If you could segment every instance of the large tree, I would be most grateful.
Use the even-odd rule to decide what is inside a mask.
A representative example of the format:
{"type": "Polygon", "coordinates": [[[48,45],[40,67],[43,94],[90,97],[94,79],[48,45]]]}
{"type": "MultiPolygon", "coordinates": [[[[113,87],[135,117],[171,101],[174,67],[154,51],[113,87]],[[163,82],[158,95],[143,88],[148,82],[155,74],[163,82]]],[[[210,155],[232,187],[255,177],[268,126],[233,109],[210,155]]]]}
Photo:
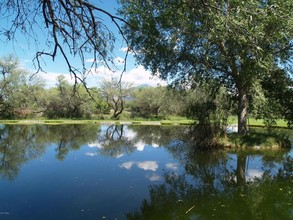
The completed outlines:
{"type": "Polygon", "coordinates": [[[284,73],[293,67],[288,64],[292,58],[293,14],[293,0],[250,0],[246,1],[238,0],[163,0],[134,1],[122,0],[121,12],[131,26],[124,26],[132,50],[136,53],[138,62],[162,78],[176,85],[196,84],[199,80],[216,79],[228,88],[228,92],[236,95],[238,102],[238,133],[245,134],[248,130],[247,123],[249,102],[256,88],[261,88],[260,83],[266,75],[278,69],[284,69],[284,73]]]}

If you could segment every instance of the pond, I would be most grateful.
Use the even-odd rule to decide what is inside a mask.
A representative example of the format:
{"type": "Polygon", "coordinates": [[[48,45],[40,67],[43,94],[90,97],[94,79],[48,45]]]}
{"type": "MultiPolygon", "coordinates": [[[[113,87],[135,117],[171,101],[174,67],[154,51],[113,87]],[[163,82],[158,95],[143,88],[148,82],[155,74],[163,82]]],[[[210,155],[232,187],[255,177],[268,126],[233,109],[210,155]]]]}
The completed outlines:
{"type": "Polygon", "coordinates": [[[188,126],[149,126],[103,125],[90,124],[86,125],[0,125],[0,220],[49,219],[59,220],[86,219],[226,219],[293,219],[293,153],[291,149],[262,151],[258,150],[242,151],[221,150],[205,151],[196,150],[189,140],[188,126]]]}

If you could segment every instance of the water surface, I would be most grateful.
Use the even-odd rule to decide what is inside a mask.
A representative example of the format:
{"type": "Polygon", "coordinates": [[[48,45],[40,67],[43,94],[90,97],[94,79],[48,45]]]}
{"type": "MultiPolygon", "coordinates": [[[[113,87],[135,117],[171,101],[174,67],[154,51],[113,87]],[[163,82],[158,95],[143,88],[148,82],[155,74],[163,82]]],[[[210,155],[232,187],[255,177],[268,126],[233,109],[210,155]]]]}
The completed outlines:
{"type": "Polygon", "coordinates": [[[93,125],[0,125],[0,219],[8,220],[21,219],[136,219],[293,219],[293,177],[292,150],[240,151],[219,150],[215,151],[198,151],[192,144],[187,127],[179,126],[169,127],[151,126],[93,125]]]}

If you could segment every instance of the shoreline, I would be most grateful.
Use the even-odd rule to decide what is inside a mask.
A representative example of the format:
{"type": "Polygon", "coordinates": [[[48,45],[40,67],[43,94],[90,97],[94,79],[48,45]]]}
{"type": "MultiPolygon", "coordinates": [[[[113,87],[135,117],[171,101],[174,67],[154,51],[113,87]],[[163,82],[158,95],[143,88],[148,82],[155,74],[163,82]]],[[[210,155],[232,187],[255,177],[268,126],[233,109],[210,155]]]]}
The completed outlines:
{"type": "MultiPolygon", "coordinates": [[[[98,124],[115,124],[120,125],[118,124],[125,125],[155,125],[160,126],[169,125],[173,126],[184,125],[188,126],[189,125],[194,125],[194,121],[192,120],[162,120],[152,121],[144,120],[146,121],[140,120],[93,120],[88,120],[84,120],[76,119],[78,120],[70,119],[55,119],[57,120],[51,119],[30,119],[26,120],[22,119],[18,120],[17,119],[13,120],[0,120],[0,124],[22,124],[26,125],[33,124],[50,124],[54,125],[65,124],[87,124],[91,123],[98,124]]],[[[265,128],[265,125],[255,124],[250,123],[248,126],[252,128],[258,127],[261,128],[265,128]]],[[[292,129],[287,126],[281,125],[276,125],[271,127],[273,128],[292,129]]],[[[233,124],[229,124],[228,126],[237,127],[237,126],[234,122],[233,124]]]]}

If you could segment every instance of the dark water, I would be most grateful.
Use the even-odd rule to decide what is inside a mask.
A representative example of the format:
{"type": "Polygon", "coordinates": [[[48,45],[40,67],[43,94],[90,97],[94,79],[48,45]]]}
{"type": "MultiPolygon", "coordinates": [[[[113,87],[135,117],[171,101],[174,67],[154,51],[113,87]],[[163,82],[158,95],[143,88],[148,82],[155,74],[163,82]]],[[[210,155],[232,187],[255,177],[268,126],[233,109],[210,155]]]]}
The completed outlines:
{"type": "Polygon", "coordinates": [[[243,151],[216,150],[212,151],[197,151],[188,140],[191,139],[185,127],[133,126],[94,125],[0,125],[0,220],[53,219],[151,219],[293,219],[293,150],[243,151]]]}

